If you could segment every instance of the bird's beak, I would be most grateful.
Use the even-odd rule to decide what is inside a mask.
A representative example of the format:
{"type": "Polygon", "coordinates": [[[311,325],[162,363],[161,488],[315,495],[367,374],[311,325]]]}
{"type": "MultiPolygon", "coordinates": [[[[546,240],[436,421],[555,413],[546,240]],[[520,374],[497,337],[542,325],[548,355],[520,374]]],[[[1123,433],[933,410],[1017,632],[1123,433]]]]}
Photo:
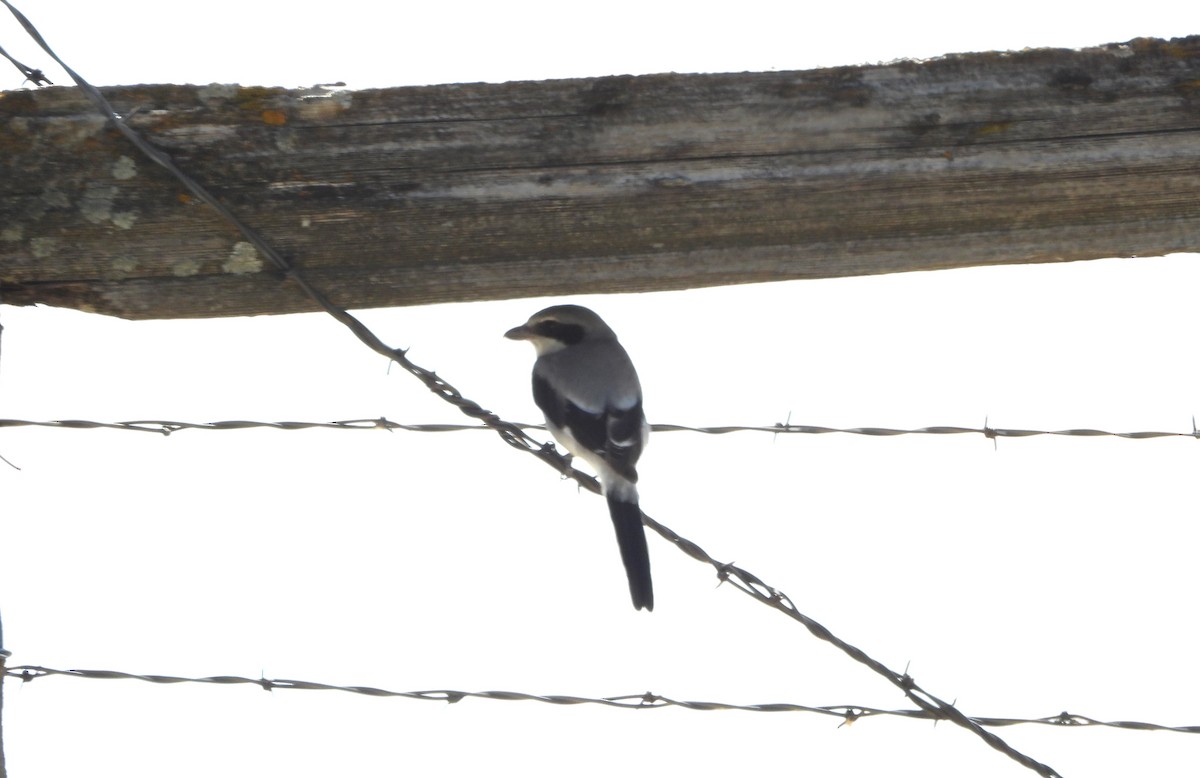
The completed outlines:
{"type": "Polygon", "coordinates": [[[528,340],[533,337],[533,333],[526,324],[511,329],[505,333],[505,338],[516,340],[528,340]]]}

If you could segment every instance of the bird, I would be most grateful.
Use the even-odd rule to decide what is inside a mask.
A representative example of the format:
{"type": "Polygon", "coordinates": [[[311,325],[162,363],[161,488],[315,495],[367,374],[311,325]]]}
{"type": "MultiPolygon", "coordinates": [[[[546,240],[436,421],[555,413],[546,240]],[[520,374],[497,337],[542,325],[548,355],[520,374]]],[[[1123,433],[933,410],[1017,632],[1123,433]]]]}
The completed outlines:
{"type": "Polygon", "coordinates": [[[653,611],[654,601],[649,555],[639,501],[636,465],[648,441],[649,427],[644,416],[641,387],[635,367],[611,328],[593,310],[577,305],[555,305],[535,313],[526,323],[506,331],[505,338],[531,342],[537,355],[532,372],[533,396],[553,437],[572,455],[588,463],[597,473],[608,505],[635,609],[653,611]]]}

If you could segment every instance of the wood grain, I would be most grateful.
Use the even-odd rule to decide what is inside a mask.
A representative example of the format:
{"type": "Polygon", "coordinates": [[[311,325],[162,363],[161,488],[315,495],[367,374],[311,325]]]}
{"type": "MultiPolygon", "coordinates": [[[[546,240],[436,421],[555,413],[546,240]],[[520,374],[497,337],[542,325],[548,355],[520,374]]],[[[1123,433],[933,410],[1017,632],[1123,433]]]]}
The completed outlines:
{"type": "MultiPolygon", "coordinates": [[[[1089,49],[955,55],[931,61],[793,72],[648,76],[340,91],[228,86],[129,86],[101,90],[128,121],[293,260],[340,306],[356,308],[598,292],[643,291],[1009,263],[1062,261],[1200,250],[1200,40],[1199,36],[1171,41],[1143,39],[1089,49]]],[[[73,88],[0,93],[0,302],[65,306],[131,318],[205,317],[313,310],[313,302],[266,264],[240,236],[116,133],[73,88]]]]}

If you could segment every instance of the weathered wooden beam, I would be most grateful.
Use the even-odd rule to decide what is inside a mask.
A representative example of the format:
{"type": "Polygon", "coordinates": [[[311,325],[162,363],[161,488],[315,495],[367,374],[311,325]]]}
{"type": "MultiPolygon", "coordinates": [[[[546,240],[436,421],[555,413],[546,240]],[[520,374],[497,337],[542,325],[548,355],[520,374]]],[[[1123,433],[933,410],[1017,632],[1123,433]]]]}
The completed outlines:
{"type": "MultiPolygon", "coordinates": [[[[1047,50],[950,56],[938,60],[796,72],[624,77],[337,92],[229,86],[133,86],[103,90],[120,113],[297,263],[339,305],[356,308],[603,291],[639,291],[1005,263],[1040,262],[1200,251],[1200,42],[1200,36],[1171,41],[1139,40],[1081,51],[1047,50]]],[[[64,305],[131,318],[199,317],[313,310],[312,301],[269,267],[240,236],[119,136],[73,88],[0,93],[0,303],[64,305]]]]}

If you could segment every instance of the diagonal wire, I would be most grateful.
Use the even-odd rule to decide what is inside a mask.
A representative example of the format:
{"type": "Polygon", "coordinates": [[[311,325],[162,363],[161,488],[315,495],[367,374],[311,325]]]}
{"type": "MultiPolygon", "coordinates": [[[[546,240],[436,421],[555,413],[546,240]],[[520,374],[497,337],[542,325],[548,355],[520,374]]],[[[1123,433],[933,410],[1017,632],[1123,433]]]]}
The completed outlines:
{"type": "MultiPolygon", "coordinates": [[[[29,20],[7,0],[0,0],[48,55],[59,63],[97,107],[131,143],[174,176],[199,199],[207,203],[242,234],[289,279],[296,284],[324,310],[347,327],[368,347],[396,362],[438,396],[496,431],[505,442],[536,456],[575,480],[584,488],[598,494],[602,492],[596,480],[571,468],[568,461],[559,455],[552,444],[540,445],[517,427],[462,396],[460,392],[434,373],[408,360],[404,351],[388,347],[368,328],[345,310],[334,305],[326,295],[308,282],[304,274],[222,204],[198,182],[178,168],[170,157],[150,144],[124,122],[101,93],[61,60],[48,45],[29,20]]],[[[713,565],[721,579],[733,582],[739,590],[801,622],[815,636],[830,643],[890,681],[921,709],[968,729],[995,749],[1046,778],[1056,778],[1059,774],[1050,767],[1022,753],[969,719],[953,705],[925,691],[909,675],[896,673],[861,650],[837,637],[822,625],[798,611],[788,598],[743,569],[716,561],[699,547],[644,514],[644,523],[696,559],[713,565]]]]}
{"type": "MultiPolygon", "coordinates": [[[[1200,439],[1200,428],[1189,432],[1167,431],[1110,431],[1094,428],[1079,428],[1047,430],[993,427],[933,426],[906,429],[866,426],[843,428],[798,424],[695,426],[664,423],[650,425],[654,433],[681,432],[720,435],[742,432],[815,435],[842,434],[872,437],[888,437],[908,435],[938,436],[975,434],[990,439],[1042,436],[1095,438],[1106,437],[1135,440],[1166,438],[1185,438],[1200,439]]],[[[65,429],[110,429],[155,433],[166,435],[183,430],[225,430],[259,428],[285,430],[330,429],[359,430],[381,429],[414,432],[451,432],[488,430],[493,428],[486,424],[427,423],[410,424],[392,421],[384,417],[367,419],[355,419],[326,422],[229,420],[210,422],[194,422],[163,420],[133,420],[112,422],[72,419],[48,420],[0,419],[0,428],[29,426],[65,429]]],[[[545,430],[545,425],[515,422],[510,425],[519,430],[545,430]]]]}
{"type": "MultiPolygon", "coordinates": [[[[731,710],[750,712],[801,712],[837,717],[848,725],[866,717],[887,716],[925,720],[937,720],[929,712],[920,709],[894,710],[855,705],[812,706],[793,703],[740,704],[675,699],[650,692],[597,698],[574,695],[544,695],[507,691],[486,691],[468,692],[453,690],[396,691],[362,685],[338,685],[290,679],[273,679],[232,676],[185,677],[156,674],[138,674],[109,670],[55,669],[33,665],[22,665],[5,669],[5,675],[27,682],[50,676],[106,680],[135,680],[157,684],[191,683],[225,685],[253,685],[270,692],[277,689],[298,690],[329,690],[378,697],[393,697],[454,703],[470,698],[504,701],[530,701],[562,705],[588,704],[629,709],[652,709],[676,707],[700,711],[731,710]]],[[[1165,731],[1200,735],[1200,726],[1171,726],[1135,721],[1104,721],[1065,712],[1037,719],[1005,717],[971,717],[978,725],[995,727],[1034,724],[1068,727],[1094,726],[1151,731],[1165,731]]]]}
{"type": "Polygon", "coordinates": [[[127,125],[100,91],[90,84],[58,57],[28,19],[7,0],[1,0],[28,33],[71,77],[83,92],[122,135],[154,162],[168,171],[199,199],[207,204],[235,228],[286,277],[296,284],[326,312],[347,327],[367,346],[401,366],[441,398],[457,406],[462,413],[479,420],[498,433],[505,442],[534,454],[562,470],[558,456],[527,436],[518,428],[463,397],[456,389],[441,379],[433,372],[419,366],[407,359],[405,351],[389,347],[349,312],[337,306],[322,292],[310,284],[299,268],[292,264],[197,181],[178,167],[169,156],[143,139],[141,135],[127,125]]]}
{"type": "Polygon", "coordinates": [[[974,733],[990,746],[1026,767],[1047,778],[1055,778],[1060,775],[1052,768],[1014,749],[998,736],[985,730],[951,704],[922,689],[908,673],[897,673],[862,650],[835,635],[827,628],[798,609],[786,594],[764,582],[749,571],[729,563],[722,563],[710,556],[702,548],[654,520],[649,515],[643,515],[645,524],[657,532],[693,558],[713,566],[722,582],[729,581],[742,592],[800,622],[816,637],[830,643],[858,662],[866,666],[892,683],[922,710],[934,718],[948,720],[974,733]]]}

